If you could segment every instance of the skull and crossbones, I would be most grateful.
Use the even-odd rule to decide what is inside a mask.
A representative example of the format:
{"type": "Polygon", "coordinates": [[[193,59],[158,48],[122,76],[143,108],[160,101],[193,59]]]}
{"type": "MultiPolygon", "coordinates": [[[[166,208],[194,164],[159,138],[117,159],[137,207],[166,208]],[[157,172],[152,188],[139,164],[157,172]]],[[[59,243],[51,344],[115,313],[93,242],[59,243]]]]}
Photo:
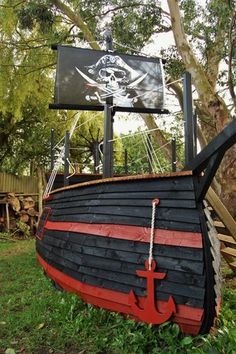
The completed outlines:
{"type": "Polygon", "coordinates": [[[92,76],[89,76],[76,67],[77,72],[86,80],[88,87],[92,87],[97,88],[93,95],[86,95],[85,99],[89,101],[97,100],[104,105],[107,97],[113,97],[114,104],[122,106],[132,106],[135,101],[136,101],[136,97],[130,97],[130,93],[127,93],[127,89],[131,89],[136,87],[147,75],[147,73],[140,76],[138,72],[134,70],[128,65],[127,65],[121,57],[107,54],[102,57],[98,60],[96,64],[86,67],[87,71],[92,76]]]}

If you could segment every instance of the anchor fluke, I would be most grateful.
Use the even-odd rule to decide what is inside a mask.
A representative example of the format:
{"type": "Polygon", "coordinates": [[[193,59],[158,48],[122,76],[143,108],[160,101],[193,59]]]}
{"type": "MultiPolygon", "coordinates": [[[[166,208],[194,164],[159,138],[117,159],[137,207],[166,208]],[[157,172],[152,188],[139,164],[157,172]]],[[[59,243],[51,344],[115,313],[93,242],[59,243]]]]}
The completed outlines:
{"type": "Polygon", "coordinates": [[[136,271],[137,275],[143,277],[147,278],[147,297],[145,298],[145,302],[143,308],[140,307],[138,303],[139,302],[133,290],[130,291],[128,300],[132,310],[133,314],[134,315],[144,322],[148,323],[157,324],[161,324],[169,320],[172,314],[176,312],[176,308],[173,297],[171,295],[166,305],[165,312],[159,312],[156,306],[155,297],[155,292],[154,283],[155,279],[163,279],[166,274],[162,273],[154,272],[156,265],[155,261],[153,259],[151,267],[149,270],[148,261],[145,262],[146,271],[139,271],[141,270],[136,271]]]}

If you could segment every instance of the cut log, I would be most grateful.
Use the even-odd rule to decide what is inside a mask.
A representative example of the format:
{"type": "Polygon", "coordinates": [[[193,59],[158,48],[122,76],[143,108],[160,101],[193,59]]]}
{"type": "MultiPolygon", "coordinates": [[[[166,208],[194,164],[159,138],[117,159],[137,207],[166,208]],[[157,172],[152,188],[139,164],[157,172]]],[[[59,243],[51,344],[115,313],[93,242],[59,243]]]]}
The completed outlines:
{"type": "Polygon", "coordinates": [[[30,218],[28,214],[22,214],[20,217],[20,221],[26,223],[28,223],[30,218]]]}
{"type": "Polygon", "coordinates": [[[35,202],[32,197],[27,197],[23,199],[22,204],[23,209],[27,210],[31,208],[34,208],[35,206],[35,202]]]}
{"type": "Polygon", "coordinates": [[[20,202],[18,197],[16,197],[14,193],[8,193],[6,199],[7,203],[11,206],[14,211],[19,212],[21,208],[20,202]]]}
{"type": "Polygon", "coordinates": [[[28,209],[27,212],[28,215],[34,217],[32,216],[36,216],[37,213],[36,210],[32,207],[28,209]]]}

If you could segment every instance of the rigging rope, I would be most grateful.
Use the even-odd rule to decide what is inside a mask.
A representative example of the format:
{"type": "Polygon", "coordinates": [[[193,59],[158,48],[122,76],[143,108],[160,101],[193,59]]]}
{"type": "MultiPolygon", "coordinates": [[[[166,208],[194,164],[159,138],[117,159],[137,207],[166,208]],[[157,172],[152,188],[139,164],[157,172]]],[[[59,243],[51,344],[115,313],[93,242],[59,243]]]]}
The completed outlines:
{"type": "Polygon", "coordinates": [[[150,143],[149,145],[152,150],[152,154],[155,158],[156,160],[156,164],[160,165],[159,166],[159,168],[162,174],[163,171],[163,168],[162,167],[159,159],[154,148],[153,149],[153,144],[152,146],[150,138],[147,134],[147,140],[148,138],[150,143]]]}
{"type": "Polygon", "coordinates": [[[154,241],[155,225],[155,219],[156,207],[159,203],[160,202],[159,199],[154,199],[152,202],[152,217],[151,222],[150,239],[149,255],[148,262],[149,266],[149,270],[151,270],[151,266],[153,258],[153,245],[154,241]]]}
{"type": "MultiPolygon", "coordinates": [[[[47,184],[43,195],[44,198],[48,196],[48,195],[51,191],[57,174],[58,170],[63,163],[63,158],[65,153],[65,149],[64,145],[60,147],[59,146],[59,144],[64,140],[64,136],[53,148],[54,150],[58,147],[59,147],[59,154],[55,162],[54,168],[53,169],[51,173],[47,184]]],[[[76,128],[76,126],[80,117],[80,115],[76,114],[71,127],[69,134],[70,140],[76,128]]],[[[67,178],[68,178],[72,177],[75,173],[75,169],[74,168],[68,159],[67,160],[73,171],[71,175],[67,176],[67,178]]],[[[80,124],[83,125],[84,123],[80,124]]]]}

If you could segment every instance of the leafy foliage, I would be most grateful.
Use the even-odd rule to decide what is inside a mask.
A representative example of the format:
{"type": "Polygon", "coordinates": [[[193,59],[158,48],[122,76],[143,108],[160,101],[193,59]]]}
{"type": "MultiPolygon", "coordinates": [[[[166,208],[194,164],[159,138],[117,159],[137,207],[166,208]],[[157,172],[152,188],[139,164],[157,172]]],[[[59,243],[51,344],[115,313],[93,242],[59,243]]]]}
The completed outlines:
{"type": "Polygon", "coordinates": [[[51,10],[46,3],[47,2],[43,3],[42,1],[39,3],[35,4],[35,2],[30,2],[26,5],[25,5],[19,10],[18,15],[19,20],[21,28],[24,29],[32,30],[35,26],[35,22],[39,22],[39,30],[41,33],[45,33],[49,32],[52,28],[52,26],[54,19],[54,15],[51,10]]]}
{"type": "MultiPolygon", "coordinates": [[[[117,0],[112,3],[117,9],[112,17],[111,25],[113,34],[117,42],[138,50],[142,48],[150,39],[157,29],[161,27],[161,12],[160,3],[154,0],[150,0],[145,2],[145,4],[141,2],[134,2],[130,0],[125,2],[121,0],[117,0]]],[[[123,50],[122,45],[118,50],[123,50]]]]}

